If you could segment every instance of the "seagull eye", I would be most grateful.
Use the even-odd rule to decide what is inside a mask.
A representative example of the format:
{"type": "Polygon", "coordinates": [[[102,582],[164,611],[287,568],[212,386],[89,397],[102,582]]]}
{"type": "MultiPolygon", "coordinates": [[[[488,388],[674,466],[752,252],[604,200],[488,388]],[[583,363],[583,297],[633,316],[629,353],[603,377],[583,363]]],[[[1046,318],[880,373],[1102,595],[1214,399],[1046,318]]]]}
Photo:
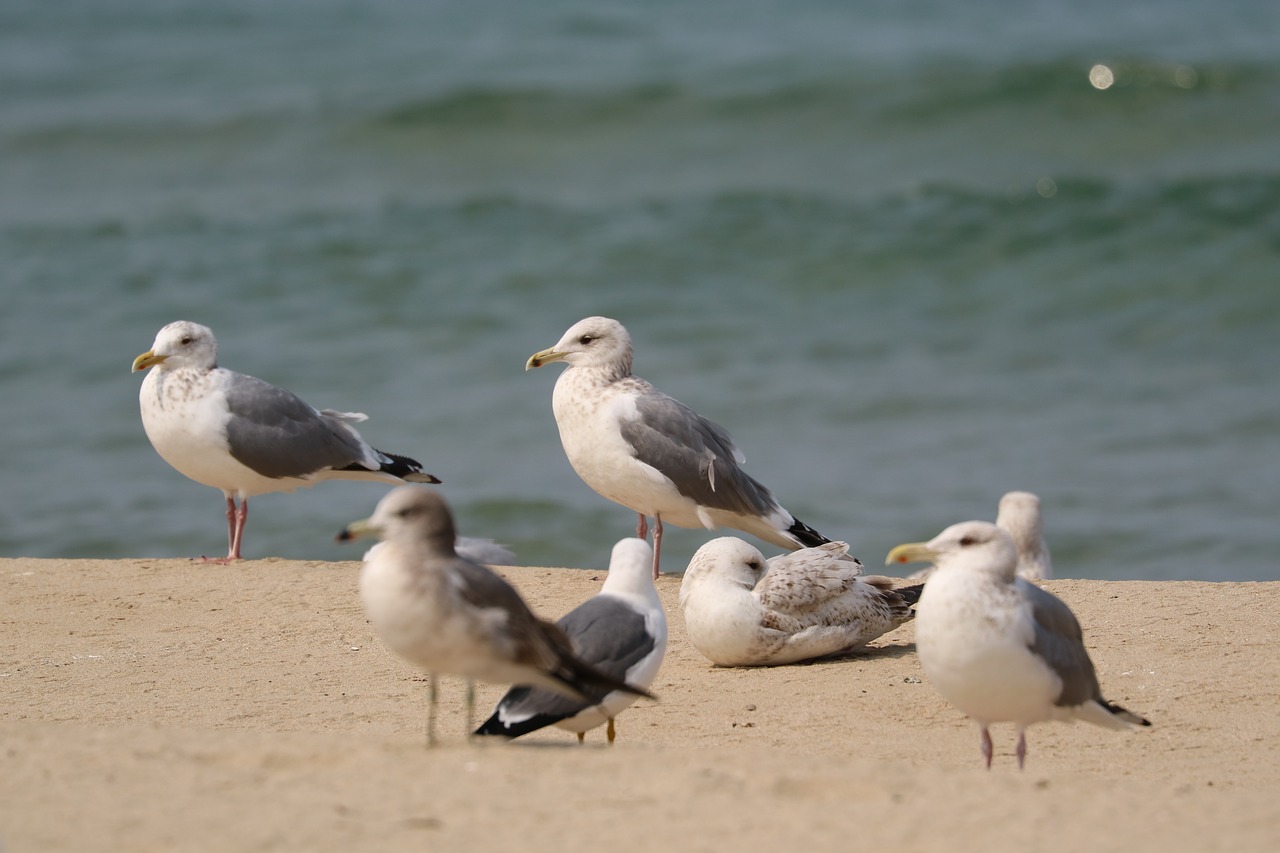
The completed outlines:
{"type": "Polygon", "coordinates": [[[962,538],[959,542],[960,546],[965,547],[971,546],[977,544],[978,540],[973,536],[969,535],[962,538]]]}
{"type": "Polygon", "coordinates": [[[181,345],[189,345],[193,342],[194,338],[188,335],[183,337],[180,342],[181,345]]]}
{"type": "Polygon", "coordinates": [[[579,339],[579,343],[583,345],[589,345],[595,339],[592,335],[588,334],[583,334],[579,339]]]}

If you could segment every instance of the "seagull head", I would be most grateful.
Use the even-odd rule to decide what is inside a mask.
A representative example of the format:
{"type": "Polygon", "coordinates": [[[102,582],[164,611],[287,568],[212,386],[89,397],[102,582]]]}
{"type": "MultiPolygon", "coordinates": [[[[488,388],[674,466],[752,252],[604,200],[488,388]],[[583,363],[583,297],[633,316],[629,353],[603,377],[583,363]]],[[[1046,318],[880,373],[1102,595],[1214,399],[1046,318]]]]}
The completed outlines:
{"type": "Polygon", "coordinates": [[[613,547],[607,575],[601,591],[608,591],[646,595],[651,593],[656,601],[656,591],[652,575],[653,550],[647,541],[632,536],[619,540],[613,547]]]}
{"type": "Polygon", "coordinates": [[[742,588],[751,591],[767,571],[767,564],[760,550],[746,541],[736,537],[719,537],[706,543],[697,550],[691,559],[682,581],[681,592],[682,602],[686,595],[686,590],[707,582],[742,588]]]}
{"type": "Polygon", "coordinates": [[[1043,537],[1043,526],[1040,508],[1040,499],[1033,493],[1022,491],[1013,491],[1005,494],[999,502],[996,524],[1011,535],[1021,559],[1040,563],[1042,567],[1048,564],[1048,550],[1043,537]]]}
{"type": "Polygon", "coordinates": [[[350,523],[337,535],[337,541],[345,542],[368,536],[372,536],[388,541],[416,541],[429,543],[438,551],[453,554],[456,533],[452,515],[442,496],[432,490],[411,486],[402,486],[394,489],[381,500],[369,518],[350,523]]]}
{"type": "Polygon", "coordinates": [[[138,372],[157,365],[163,365],[168,368],[189,367],[200,369],[211,369],[216,366],[217,343],[212,331],[208,327],[188,321],[176,321],[165,326],[158,333],[151,349],[134,358],[132,372],[138,372]]]}
{"type": "Polygon", "coordinates": [[[625,375],[631,371],[632,347],[629,334],[622,324],[610,318],[595,316],[583,319],[568,329],[556,345],[533,354],[526,362],[526,370],[562,361],[572,366],[595,367],[610,367],[619,371],[619,375],[625,375]]]}
{"type": "Polygon", "coordinates": [[[895,546],[886,557],[886,564],[922,562],[932,562],[941,570],[952,568],[986,572],[1012,580],[1017,562],[1017,553],[1010,535],[994,524],[983,521],[967,521],[950,526],[927,543],[909,543],[895,546]]]}

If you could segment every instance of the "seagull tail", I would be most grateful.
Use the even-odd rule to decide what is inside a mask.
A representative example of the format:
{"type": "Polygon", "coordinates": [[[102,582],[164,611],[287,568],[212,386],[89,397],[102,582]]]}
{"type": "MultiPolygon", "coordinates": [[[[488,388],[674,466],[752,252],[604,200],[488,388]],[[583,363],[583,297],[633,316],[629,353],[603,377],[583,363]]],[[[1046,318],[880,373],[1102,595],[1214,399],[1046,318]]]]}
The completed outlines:
{"type": "Polygon", "coordinates": [[[892,585],[896,582],[893,578],[882,576],[868,576],[860,579],[877,589],[888,606],[895,619],[905,622],[914,616],[914,611],[910,608],[917,603],[924,584],[896,588],[892,585]]]}
{"type": "MultiPolygon", "coordinates": [[[[442,481],[430,473],[423,472],[421,463],[411,458],[405,456],[389,453],[374,449],[379,458],[381,472],[398,478],[406,482],[415,483],[438,484],[442,481]]],[[[352,471],[359,466],[351,466],[352,471]]]]}
{"type": "Polygon", "coordinates": [[[924,588],[924,583],[897,588],[893,591],[898,595],[909,605],[913,606],[917,604],[924,588]]]}

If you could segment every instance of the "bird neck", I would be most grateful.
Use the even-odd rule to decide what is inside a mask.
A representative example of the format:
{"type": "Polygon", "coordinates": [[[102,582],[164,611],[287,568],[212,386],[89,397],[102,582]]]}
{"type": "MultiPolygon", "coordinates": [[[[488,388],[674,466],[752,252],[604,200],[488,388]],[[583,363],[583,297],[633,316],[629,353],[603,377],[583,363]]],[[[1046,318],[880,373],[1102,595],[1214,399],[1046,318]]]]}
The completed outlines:
{"type": "Polygon", "coordinates": [[[651,579],[651,566],[647,563],[636,571],[626,571],[618,569],[610,569],[601,587],[601,593],[625,597],[635,598],[651,602],[658,602],[658,597],[656,589],[651,579]]]}

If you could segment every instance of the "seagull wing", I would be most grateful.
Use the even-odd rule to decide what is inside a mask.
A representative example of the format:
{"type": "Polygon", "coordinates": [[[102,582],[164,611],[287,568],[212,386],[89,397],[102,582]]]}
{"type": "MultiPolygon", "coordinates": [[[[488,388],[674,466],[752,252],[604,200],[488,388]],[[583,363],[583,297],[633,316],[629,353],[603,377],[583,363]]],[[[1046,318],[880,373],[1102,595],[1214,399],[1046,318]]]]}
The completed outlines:
{"type": "Polygon", "coordinates": [[[777,504],[769,490],[745,473],[739,466],[742,456],[725,429],[699,415],[675,399],[655,390],[634,397],[634,416],[622,418],[620,425],[622,436],[638,460],[656,469],[670,480],[681,494],[702,506],[747,515],[764,515],[774,510],[777,504]]]}
{"type": "Polygon", "coordinates": [[[1077,619],[1067,605],[1055,596],[1035,585],[1019,578],[1015,582],[1023,600],[1031,610],[1033,625],[1033,640],[1029,648],[1062,680],[1062,691],[1054,704],[1066,707],[1075,706],[1091,700],[1101,700],[1102,696],[1094,668],[1083,641],[1083,635],[1077,619]]]}
{"type": "Polygon", "coordinates": [[[229,414],[226,430],[229,452],[237,461],[261,475],[270,478],[305,477],[321,471],[344,468],[358,463],[376,471],[377,462],[371,449],[347,423],[353,416],[321,413],[287,390],[246,375],[232,373],[224,393],[229,414]]]}

